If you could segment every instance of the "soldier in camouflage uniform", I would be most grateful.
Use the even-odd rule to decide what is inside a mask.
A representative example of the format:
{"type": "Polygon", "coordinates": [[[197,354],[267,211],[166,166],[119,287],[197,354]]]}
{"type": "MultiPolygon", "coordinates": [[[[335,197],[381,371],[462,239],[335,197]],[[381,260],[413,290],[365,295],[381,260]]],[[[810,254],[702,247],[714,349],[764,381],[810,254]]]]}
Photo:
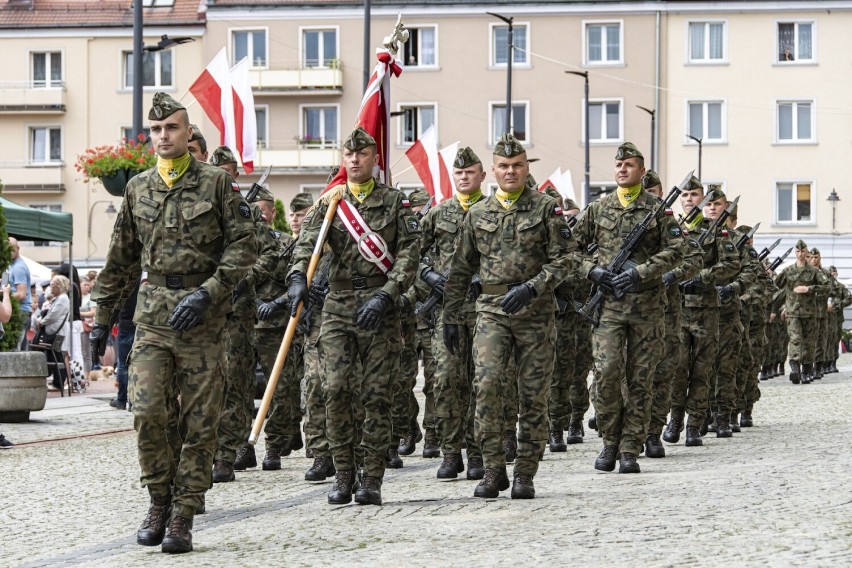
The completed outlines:
{"type": "Polygon", "coordinates": [[[195,124],[191,124],[193,133],[189,141],[188,148],[189,153],[198,161],[203,162],[207,162],[208,158],[208,154],[207,143],[199,127],[195,124]]]}
{"type": "Polygon", "coordinates": [[[785,297],[785,304],[780,316],[786,321],[789,338],[790,380],[795,384],[811,382],[813,374],[813,366],[816,347],[817,323],[817,312],[826,308],[825,304],[818,303],[818,295],[824,294],[828,289],[829,285],[823,274],[808,262],[809,253],[805,241],[799,240],[795,245],[796,263],[786,268],[777,276],[776,283],[779,289],[777,295],[785,297]]]}
{"type": "Polygon", "coordinates": [[[646,172],[643,155],[631,142],[619,145],[615,158],[616,191],[588,205],[575,231],[582,251],[597,244],[596,258],[584,257],[579,271],[606,292],[600,311],[599,325],[593,330],[593,350],[596,370],[591,395],[595,409],[597,429],[602,433],[604,447],[595,463],[595,469],[612,472],[618,459],[620,473],[640,473],[637,458],[646,439],[652,399],[651,388],[655,369],[663,355],[665,331],[664,324],[665,297],[661,277],[680,262],[682,255],[682,233],[669,210],[652,221],[650,227],[621,273],[615,274],[606,269],[632,229],[658,207],[659,199],[643,190],[641,180],[646,172]],[[624,293],[619,300],[613,295],[616,289],[624,293]]]}
{"type": "Polygon", "coordinates": [[[391,390],[398,373],[401,335],[397,305],[398,297],[412,285],[419,255],[420,224],[401,193],[374,180],[373,169],[377,161],[376,141],[359,126],[344,142],[344,163],[349,181],[332,189],[308,214],[295,249],[289,280],[289,295],[294,313],[299,301],[307,300],[306,271],[331,198],[340,195],[338,211],[328,232],[327,242],[334,256],[329,271],[330,291],[324,302],[322,324],[317,344],[321,372],[325,380],[326,430],[336,469],[335,484],[327,499],[332,504],[350,503],[355,482],[355,418],[352,411],[352,397],[360,395],[365,413],[362,444],[365,450],[363,475],[354,499],[360,504],[381,504],[381,487],[388,445],[391,439],[391,390]],[[374,262],[360,251],[357,237],[348,231],[342,220],[348,210],[354,210],[363,217],[366,231],[374,232],[382,239],[370,238],[374,251],[384,247],[395,258],[390,263],[374,262]]]}
{"type": "Polygon", "coordinates": [[[477,321],[473,338],[474,388],[476,399],[475,437],[483,454],[485,474],[474,493],[476,497],[493,498],[509,487],[502,442],[504,434],[504,398],[507,362],[514,356],[520,406],[517,458],[515,462],[512,498],[535,498],[533,480],[547,440],[547,400],[554,359],[554,315],[556,308],[553,290],[568,274],[572,266],[576,244],[557,204],[552,198],[531,189],[524,184],[529,168],[525,150],[512,134],[505,134],[495,146],[492,169],[499,186],[495,194],[473,205],[465,216],[452,259],[445,293],[443,334],[447,350],[457,353],[466,319],[463,310],[473,277],[478,274],[482,288],[476,303],[477,321]]]}
{"type": "MultiPolygon", "coordinates": [[[[485,473],[480,447],[474,435],[474,415],[477,401],[473,394],[474,369],[473,352],[473,339],[476,322],[476,298],[479,284],[472,284],[458,309],[457,320],[460,345],[455,352],[449,351],[443,340],[445,322],[440,304],[435,313],[435,341],[433,347],[436,364],[435,385],[435,424],[443,455],[443,460],[437,471],[437,479],[455,479],[465,468],[461,453],[463,445],[467,444],[467,479],[482,479],[485,473]]],[[[481,184],[486,175],[479,158],[468,146],[458,151],[453,164],[453,176],[456,186],[456,194],[431,209],[423,220],[423,234],[420,254],[431,256],[432,266],[422,266],[420,277],[434,292],[442,294],[454,249],[471,206],[483,200],[481,184]]]]}
{"type": "Polygon", "coordinates": [[[831,363],[831,372],[835,373],[839,371],[837,367],[838,352],[839,344],[842,339],[844,316],[844,309],[852,304],[852,295],[846,286],[837,279],[838,275],[838,271],[834,266],[830,266],[829,270],[835,282],[835,290],[831,310],[834,329],[834,337],[832,343],[833,347],[831,363]]]}
{"type": "Polygon", "coordinates": [[[833,288],[830,275],[827,270],[822,267],[821,262],[821,253],[815,246],[810,250],[809,263],[817,269],[824,277],[827,285],[824,291],[816,294],[816,300],[817,308],[816,312],[817,326],[814,357],[814,363],[812,373],[812,380],[817,380],[823,378],[823,363],[826,358],[828,329],[828,300],[831,295],[833,288]]]}
{"type": "Polygon", "coordinates": [[[251,211],[239,192],[239,187],[223,170],[197,162],[186,150],[192,131],[185,108],[167,94],[156,93],[150,113],[152,144],[158,154],[158,164],[128,181],[124,201],[116,221],[106,261],[92,296],[98,303],[95,326],[90,336],[95,361],[105,349],[113,315],[144,270],[148,278],[140,287],[135,318],[137,330],[130,366],[130,388],[143,484],[152,496],[149,511],[136,536],[139,545],[162,545],[163,552],[187,552],[192,550],[191,523],[211,482],[217,430],[224,388],[225,320],[232,309],[231,292],[255,261],[256,253],[251,211]],[[180,427],[183,443],[177,464],[167,439],[167,400],[176,393],[181,396],[180,427]]]}

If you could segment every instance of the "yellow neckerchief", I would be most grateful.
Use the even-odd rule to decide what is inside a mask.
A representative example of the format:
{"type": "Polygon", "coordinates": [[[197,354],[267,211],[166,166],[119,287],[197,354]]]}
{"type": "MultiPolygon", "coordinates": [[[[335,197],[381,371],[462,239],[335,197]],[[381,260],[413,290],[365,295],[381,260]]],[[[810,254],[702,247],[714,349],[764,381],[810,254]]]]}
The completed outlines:
{"type": "Polygon", "coordinates": [[[703,222],[704,218],[702,213],[698,213],[696,217],[693,221],[693,222],[688,225],[688,230],[692,232],[696,231],[697,229],[701,224],[703,222]]]}
{"type": "Polygon", "coordinates": [[[479,201],[482,197],[482,193],[480,188],[478,188],[471,193],[467,195],[465,195],[457,192],[456,196],[460,204],[464,211],[466,211],[474,204],[479,201]]]}
{"type": "Polygon", "coordinates": [[[637,185],[626,187],[617,186],[617,197],[622,206],[626,208],[627,206],[638,198],[641,192],[641,183],[635,184],[637,185]]]}
{"type": "Polygon", "coordinates": [[[523,192],[526,187],[522,187],[522,188],[514,192],[509,193],[499,188],[497,189],[495,194],[498,199],[499,203],[506,209],[510,208],[523,192]]]}
{"type": "Polygon", "coordinates": [[[172,188],[177,181],[185,174],[191,162],[191,155],[187,153],[180,157],[173,159],[164,158],[158,156],[157,165],[158,172],[161,178],[168,187],[172,188]]]}
{"type": "Polygon", "coordinates": [[[347,181],[347,186],[351,194],[357,199],[359,203],[363,203],[375,187],[375,180],[372,178],[367,182],[359,184],[351,181],[347,181]]]}

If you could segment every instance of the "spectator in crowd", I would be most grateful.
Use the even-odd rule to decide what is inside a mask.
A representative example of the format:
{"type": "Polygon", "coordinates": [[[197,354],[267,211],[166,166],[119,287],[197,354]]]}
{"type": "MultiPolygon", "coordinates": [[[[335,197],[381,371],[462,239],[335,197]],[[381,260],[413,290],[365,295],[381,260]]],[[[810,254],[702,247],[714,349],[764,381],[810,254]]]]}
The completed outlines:
{"type": "Polygon", "coordinates": [[[89,334],[93,325],[96,309],[96,305],[91,299],[91,291],[93,284],[88,275],[81,279],[80,291],[82,295],[81,299],[80,314],[82,319],[81,326],[81,348],[83,360],[83,367],[84,373],[87,377],[89,373],[94,367],[91,360],[89,334]]]}
{"type": "Polygon", "coordinates": [[[29,270],[24,260],[20,255],[18,241],[13,237],[9,237],[9,242],[11,254],[12,262],[9,268],[10,272],[10,277],[9,281],[11,286],[12,294],[19,303],[19,307],[21,314],[22,333],[18,346],[18,350],[23,351],[27,350],[28,343],[27,339],[27,335],[30,325],[30,321],[33,311],[31,299],[28,292],[31,285],[31,279],[29,270]]]}
{"type": "MultiPolygon", "coordinates": [[[[56,354],[57,358],[66,356],[66,364],[69,345],[71,324],[69,320],[71,316],[70,300],[68,294],[71,285],[69,280],[61,275],[55,275],[50,282],[51,299],[48,305],[35,320],[40,329],[43,329],[45,334],[52,336],[59,334],[64,338],[60,352],[56,354]]],[[[59,378],[54,377],[53,387],[61,390],[65,377],[64,371],[61,371],[59,378]]]]}

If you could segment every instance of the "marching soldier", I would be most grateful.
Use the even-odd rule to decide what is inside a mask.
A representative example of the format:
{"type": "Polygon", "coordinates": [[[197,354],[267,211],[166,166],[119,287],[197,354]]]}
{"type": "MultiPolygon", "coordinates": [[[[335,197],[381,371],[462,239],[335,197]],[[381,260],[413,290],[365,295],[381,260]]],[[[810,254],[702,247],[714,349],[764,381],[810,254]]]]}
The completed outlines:
{"type": "Polygon", "coordinates": [[[822,379],[830,353],[837,350],[837,344],[830,344],[829,323],[830,315],[829,308],[833,308],[832,304],[834,292],[834,283],[829,271],[822,267],[820,250],[813,246],[810,252],[809,262],[822,273],[828,285],[824,293],[817,295],[817,305],[822,307],[817,310],[818,327],[813,374],[815,379],[822,379]]]}
{"type": "Polygon", "coordinates": [[[829,362],[831,366],[830,372],[835,373],[839,372],[837,367],[838,351],[839,344],[842,339],[842,335],[844,318],[844,309],[852,304],[852,295],[846,286],[839,282],[838,278],[838,271],[834,266],[830,266],[829,271],[834,281],[835,287],[832,299],[832,303],[830,310],[833,329],[832,348],[829,354],[831,358],[829,362]]]}

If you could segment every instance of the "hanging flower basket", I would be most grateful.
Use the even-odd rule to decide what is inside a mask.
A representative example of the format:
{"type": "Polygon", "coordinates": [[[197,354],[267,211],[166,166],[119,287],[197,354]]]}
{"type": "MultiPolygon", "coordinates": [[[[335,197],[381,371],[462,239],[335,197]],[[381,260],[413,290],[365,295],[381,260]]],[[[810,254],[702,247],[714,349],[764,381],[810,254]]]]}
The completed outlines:
{"type": "Polygon", "coordinates": [[[116,196],[123,196],[127,181],[140,172],[153,167],[156,163],[156,155],[151,147],[145,143],[146,139],[145,134],[140,134],[138,140],[131,140],[123,139],[121,145],[109,146],[100,146],[88,149],[76,159],[75,168],[84,175],[84,182],[93,179],[100,179],[110,194],[116,196]]]}

